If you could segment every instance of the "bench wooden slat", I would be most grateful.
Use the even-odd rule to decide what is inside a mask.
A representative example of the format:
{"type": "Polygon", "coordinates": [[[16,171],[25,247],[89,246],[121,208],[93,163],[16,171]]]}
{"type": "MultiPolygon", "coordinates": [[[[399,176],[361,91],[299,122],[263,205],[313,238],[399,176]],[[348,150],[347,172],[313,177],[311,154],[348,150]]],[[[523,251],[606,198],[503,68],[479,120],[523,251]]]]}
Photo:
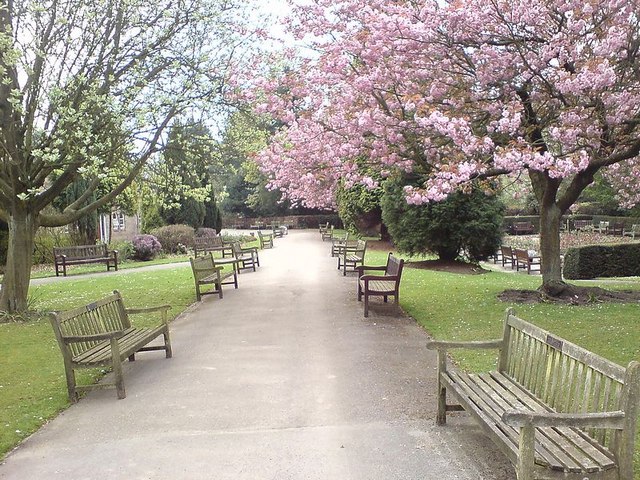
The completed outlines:
{"type": "MultiPolygon", "coordinates": [[[[610,453],[606,454],[598,444],[590,441],[589,437],[574,429],[545,427],[538,429],[540,434],[536,438],[536,464],[558,471],[575,472],[587,471],[591,473],[614,468],[615,464],[610,453]]],[[[467,402],[472,410],[481,410],[481,416],[499,425],[502,414],[510,409],[526,409],[545,412],[550,411],[546,406],[523,390],[509,379],[497,373],[474,375],[461,374],[457,372],[448,372],[451,385],[455,386],[459,395],[461,389],[469,399],[467,402]]],[[[509,443],[508,449],[517,452],[518,447],[519,429],[500,424],[501,440],[509,443]]]]}
{"type": "MultiPolygon", "coordinates": [[[[552,454],[562,458],[567,454],[571,456],[571,460],[565,460],[566,464],[575,471],[580,471],[579,467],[591,472],[614,467],[613,455],[597,443],[592,441],[588,436],[576,429],[566,428],[545,427],[538,430],[551,442],[565,450],[561,453],[556,452],[552,454]]],[[[543,403],[519,385],[498,372],[491,372],[487,374],[479,374],[482,379],[496,391],[500,392],[501,398],[506,400],[505,409],[515,409],[521,407],[538,412],[554,412],[543,403]]],[[[549,444],[545,442],[544,446],[549,449],[549,444]]]]}

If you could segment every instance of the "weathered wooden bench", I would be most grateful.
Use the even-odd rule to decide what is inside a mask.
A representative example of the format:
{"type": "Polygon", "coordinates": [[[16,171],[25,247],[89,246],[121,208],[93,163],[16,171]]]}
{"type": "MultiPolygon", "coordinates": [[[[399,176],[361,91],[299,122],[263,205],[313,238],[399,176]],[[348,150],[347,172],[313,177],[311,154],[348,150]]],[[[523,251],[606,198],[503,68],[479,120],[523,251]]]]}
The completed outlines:
{"type": "Polygon", "coordinates": [[[531,274],[532,271],[540,271],[541,265],[541,258],[538,256],[530,254],[527,250],[521,249],[513,249],[514,255],[514,260],[516,267],[517,272],[521,269],[526,269],[528,274],[531,274]]]}
{"type": "Polygon", "coordinates": [[[518,479],[633,480],[634,441],[640,396],[640,362],[632,361],[626,369],[521,319],[507,310],[502,339],[465,342],[431,341],[427,347],[438,352],[438,399],[437,424],[445,424],[447,412],[464,409],[476,419],[487,434],[515,465],[518,479]],[[489,373],[469,373],[447,368],[447,350],[454,348],[486,349],[494,348],[499,350],[497,370],[489,373]],[[447,394],[451,394],[458,403],[448,404],[447,394]]]}
{"type": "Polygon", "coordinates": [[[106,264],[108,272],[112,267],[116,272],[118,269],[118,252],[115,250],[108,250],[106,244],[97,244],[95,245],[86,245],[63,247],[54,247],[53,251],[56,277],[62,273],[65,277],[67,273],[67,266],[74,265],[82,265],[94,263],[102,263],[106,264]]]}
{"type": "Polygon", "coordinates": [[[607,226],[606,232],[607,234],[615,236],[623,236],[624,234],[625,225],[624,222],[614,222],[607,226]]]}
{"type": "Polygon", "coordinates": [[[365,240],[357,240],[354,246],[345,246],[341,248],[341,252],[338,256],[338,269],[343,271],[343,276],[346,276],[348,267],[354,271],[357,271],[357,267],[363,265],[366,253],[367,243],[365,240]]]}
{"type": "Polygon", "coordinates": [[[332,240],[332,239],[334,235],[334,226],[330,225],[326,230],[321,232],[321,237],[322,241],[328,240],[332,240]]]}
{"type": "Polygon", "coordinates": [[[502,245],[500,248],[500,253],[502,265],[504,268],[508,263],[511,268],[513,268],[515,264],[514,252],[512,248],[508,246],[502,245]]]}
{"type": "Polygon", "coordinates": [[[514,235],[527,234],[531,234],[535,233],[535,228],[532,222],[526,221],[522,222],[514,222],[512,225],[512,232],[514,235]]]}
{"type": "Polygon", "coordinates": [[[635,240],[636,235],[640,236],[640,224],[634,224],[629,228],[625,228],[624,232],[623,230],[623,235],[626,236],[630,236],[635,240]]]}
{"type": "Polygon", "coordinates": [[[269,248],[273,248],[274,244],[274,237],[272,233],[264,234],[260,231],[257,232],[257,233],[261,250],[262,249],[269,248]]]}
{"type": "Polygon", "coordinates": [[[221,252],[222,258],[233,257],[233,252],[230,244],[225,244],[221,236],[203,236],[201,237],[194,237],[193,245],[194,254],[197,258],[199,254],[207,254],[213,252],[221,252]]]}
{"type": "Polygon", "coordinates": [[[146,308],[126,309],[119,291],[114,291],[112,295],[88,305],[62,313],[52,313],[50,318],[64,361],[69,400],[75,403],[79,398],[79,392],[91,389],[110,388],[116,386],[118,399],[126,397],[122,367],[122,362],[126,359],[134,361],[136,352],[145,351],[165,350],[166,358],[171,358],[172,352],[167,315],[170,305],[146,308]],[[75,371],[79,369],[93,368],[102,366],[112,366],[116,383],[102,383],[80,386],[76,384],[75,371]],[[131,325],[129,314],[161,312],[161,322],[154,328],[136,328],[131,325]],[[147,346],[160,335],[164,336],[164,344],[147,346]]]}
{"type": "Polygon", "coordinates": [[[577,231],[592,231],[594,228],[593,224],[591,220],[576,220],[572,223],[574,224],[574,229],[577,231]]]}
{"type": "Polygon", "coordinates": [[[358,301],[362,301],[362,297],[364,297],[364,317],[368,317],[369,309],[369,297],[374,296],[382,296],[385,303],[387,302],[389,296],[394,296],[394,302],[397,306],[399,302],[399,288],[404,264],[404,260],[396,257],[389,252],[386,265],[382,266],[369,266],[361,265],[356,268],[359,277],[358,282],[358,301]],[[370,271],[383,271],[383,275],[368,275],[364,273],[370,271]]]}
{"type": "Polygon", "coordinates": [[[256,266],[260,266],[257,247],[242,247],[239,242],[234,242],[232,245],[235,259],[237,260],[236,266],[238,273],[242,270],[247,269],[251,269],[256,272],[256,266]]]}
{"type": "Polygon", "coordinates": [[[230,271],[223,271],[223,266],[216,264],[212,252],[204,256],[194,258],[190,258],[190,262],[195,283],[196,297],[196,301],[201,301],[202,296],[209,294],[218,294],[219,298],[223,298],[222,285],[233,285],[238,289],[237,274],[235,267],[230,271]],[[200,289],[205,285],[213,285],[213,289],[205,292],[200,289]]]}

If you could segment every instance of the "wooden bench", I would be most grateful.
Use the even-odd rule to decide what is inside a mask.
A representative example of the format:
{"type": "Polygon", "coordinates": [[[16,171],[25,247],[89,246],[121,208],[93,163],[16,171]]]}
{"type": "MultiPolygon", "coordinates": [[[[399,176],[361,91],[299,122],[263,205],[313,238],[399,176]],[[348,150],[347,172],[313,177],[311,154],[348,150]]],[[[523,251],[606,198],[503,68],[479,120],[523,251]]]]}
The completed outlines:
{"type": "Polygon", "coordinates": [[[397,306],[399,302],[399,288],[404,264],[404,260],[396,258],[389,252],[386,265],[382,266],[369,266],[361,265],[355,268],[358,272],[358,301],[362,301],[362,297],[364,297],[364,317],[368,317],[369,309],[369,297],[374,296],[382,296],[385,303],[387,302],[389,296],[394,296],[394,302],[397,306]],[[370,271],[383,271],[383,275],[368,275],[364,273],[370,271]]]}
{"type": "Polygon", "coordinates": [[[606,233],[610,235],[617,236],[623,236],[624,234],[625,224],[622,222],[615,222],[607,226],[606,233]]]}
{"type": "Polygon", "coordinates": [[[231,271],[224,272],[222,265],[216,265],[213,255],[210,253],[207,255],[194,258],[190,258],[190,262],[195,283],[196,297],[196,301],[201,301],[202,296],[208,294],[218,294],[219,298],[223,298],[222,285],[234,285],[237,290],[238,287],[236,267],[234,266],[231,271]],[[200,287],[205,285],[213,285],[214,287],[211,291],[203,292],[200,287]],[[232,280],[223,281],[230,278],[232,280]]]}
{"type": "Polygon", "coordinates": [[[261,250],[262,249],[269,248],[273,248],[274,244],[273,241],[274,237],[272,233],[266,234],[264,234],[260,231],[257,232],[257,233],[261,250]]]}
{"type": "Polygon", "coordinates": [[[338,270],[343,269],[343,276],[346,276],[347,270],[350,267],[353,271],[357,271],[357,267],[363,265],[367,246],[367,242],[363,240],[357,240],[354,246],[346,246],[342,247],[340,256],[338,254],[338,270]]]}
{"type": "Polygon", "coordinates": [[[512,232],[514,235],[527,234],[531,234],[535,233],[535,228],[532,222],[527,221],[523,222],[514,222],[512,225],[512,232]]]}
{"type": "Polygon", "coordinates": [[[194,254],[197,258],[199,254],[207,254],[213,252],[221,252],[222,258],[233,257],[233,252],[231,247],[229,244],[225,244],[221,236],[203,236],[201,237],[194,237],[193,245],[194,254]]]}
{"type": "Polygon", "coordinates": [[[431,341],[427,348],[438,351],[438,401],[437,424],[445,424],[447,412],[465,409],[478,421],[484,430],[515,466],[518,480],[551,479],[599,479],[632,480],[634,444],[640,393],[640,362],[632,361],[626,369],[521,319],[508,309],[501,340],[459,342],[431,341]],[[467,373],[447,368],[447,349],[466,348],[477,349],[494,348],[499,350],[497,370],[489,373],[467,373]],[[447,394],[451,394],[458,403],[448,404],[447,394]]]}
{"type": "Polygon", "coordinates": [[[500,254],[503,268],[508,263],[512,269],[515,265],[515,259],[512,247],[502,245],[500,248],[500,254]]]}
{"type": "Polygon", "coordinates": [[[80,391],[91,389],[116,387],[118,399],[126,397],[122,368],[122,362],[126,359],[134,361],[136,352],[145,351],[165,350],[166,359],[172,357],[172,352],[167,315],[170,305],[164,305],[156,307],[132,309],[126,309],[119,291],[114,291],[112,295],[88,305],[62,313],[52,313],[50,318],[64,361],[69,400],[74,403],[78,401],[80,391]],[[115,383],[101,383],[83,386],[76,385],[75,371],[79,369],[93,368],[101,366],[112,366],[115,377],[115,383]],[[161,322],[154,328],[136,328],[131,325],[129,314],[161,312],[161,322]],[[147,346],[161,334],[164,338],[164,345],[147,346]]]}
{"type": "Polygon", "coordinates": [[[577,231],[592,231],[593,229],[593,224],[591,220],[576,220],[572,223],[574,224],[574,229],[577,231]]]}
{"type": "Polygon", "coordinates": [[[321,233],[321,237],[322,241],[328,240],[332,240],[334,235],[334,227],[332,224],[331,226],[321,233]]]}
{"type": "Polygon", "coordinates": [[[517,272],[521,269],[526,269],[528,274],[535,270],[539,272],[541,267],[541,258],[538,256],[530,254],[527,250],[519,249],[513,249],[514,255],[514,259],[517,272]]]}
{"type": "Polygon", "coordinates": [[[640,236],[640,224],[634,224],[630,227],[632,228],[627,228],[623,231],[623,235],[626,236],[631,236],[634,241],[637,234],[638,235],[640,236]]]}
{"type": "Polygon", "coordinates": [[[54,247],[53,251],[56,276],[62,275],[67,276],[67,266],[72,265],[81,265],[95,263],[102,263],[106,264],[108,272],[112,267],[116,272],[118,269],[118,252],[115,250],[108,250],[106,244],[97,244],[95,245],[85,245],[65,247],[54,247]]]}
{"type": "Polygon", "coordinates": [[[260,265],[259,262],[258,251],[257,247],[242,247],[239,242],[234,242],[232,245],[234,256],[237,261],[236,266],[238,273],[242,270],[247,269],[251,269],[256,272],[256,267],[260,265]]]}

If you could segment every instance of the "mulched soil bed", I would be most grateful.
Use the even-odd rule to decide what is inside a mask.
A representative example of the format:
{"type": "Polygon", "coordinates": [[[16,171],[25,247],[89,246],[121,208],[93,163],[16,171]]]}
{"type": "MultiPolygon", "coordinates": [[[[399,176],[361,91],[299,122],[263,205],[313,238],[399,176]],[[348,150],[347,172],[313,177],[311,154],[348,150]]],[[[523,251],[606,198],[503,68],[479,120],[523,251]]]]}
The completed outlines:
{"type": "Polygon", "coordinates": [[[616,291],[606,290],[599,287],[574,287],[559,296],[551,297],[540,291],[534,290],[506,290],[497,296],[502,302],[531,304],[536,303],[552,303],[574,305],[584,305],[598,303],[640,303],[640,291],[616,291]]]}

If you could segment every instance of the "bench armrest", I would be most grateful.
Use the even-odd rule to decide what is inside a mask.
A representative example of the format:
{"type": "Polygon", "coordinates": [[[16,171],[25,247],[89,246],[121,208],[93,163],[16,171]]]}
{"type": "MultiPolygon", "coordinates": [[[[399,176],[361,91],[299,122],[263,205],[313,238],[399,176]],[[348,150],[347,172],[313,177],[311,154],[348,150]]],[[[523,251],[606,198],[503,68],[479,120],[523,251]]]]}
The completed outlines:
{"type": "Polygon", "coordinates": [[[386,265],[384,266],[372,266],[360,265],[362,266],[357,266],[356,269],[360,274],[362,274],[361,272],[368,270],[378,271],[382,271],[386,270],[386,265]]]}
{"type": "Polygon", "coordinates": [[[74,343],[90,341],[95,341],[108,340],[121,337],[125,333],[124,329],[119,331],[106,332],[98,334],[77,335],[71,336],[64,336],[63,339],[65,343],[74,343]]]}
{"type": "Polygon", "coordinates": [[[604,428],[621,430],[625,428],[624,423],[625,413],[622,411],[618,411],[591,413],[566,413],[544,412],[535,412],[514,410],[510,410],[503,413],[502,418],[503,422],[510,426],[519,427],[524,427],[528,426],[537,427],[567,427],[590,428],[604,428]]]}
{"type": "Polygon", "coordinates": [[[391,281],[395,281],[399,280],[400,277],[397,275],[392,276],[370,275],[363,275],[358,278],[361,280],[367,281],[372,280],[391,281]]]}
{"type": "MultiPolygon", "coordinates": [[[[126,308],[125,311],[128,314],[149,313],[159,311],[168,311],[172,306],[168,304],[163,305],[150,307],[132,308],[126,308]]],[[[216,270],[221,270],[223,267],[216,267],[216,270]]]]}
{"type": "Polygon", "coordinates": [[[428,350],[436,350],[443,351],[455,348],[478,349],[499,349],[503,347],[503,339],[493,339],[495,340],[477,341],[449,341],[437,340],[429,341],[426,346],[428,350]]]}
{"type": "Polygon", "coordinates": [[[125,308],[125,312],[128,314],[151,313],[161,311],[161,317],[162,323],[168,326],[168,322],[167,313],[171,307],[171,305],[165,304],[166,305],[154,306],[150,307],[132,308],[125,308]]]}

